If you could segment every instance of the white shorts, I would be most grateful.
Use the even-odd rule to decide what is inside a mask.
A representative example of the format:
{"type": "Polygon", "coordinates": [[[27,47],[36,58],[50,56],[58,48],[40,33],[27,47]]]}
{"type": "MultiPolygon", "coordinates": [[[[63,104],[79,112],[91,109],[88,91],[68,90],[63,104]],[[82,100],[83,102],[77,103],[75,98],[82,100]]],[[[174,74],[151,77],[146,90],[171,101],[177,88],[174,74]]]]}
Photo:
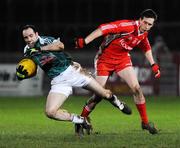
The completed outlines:
{"type": "Polygon", "coordinates": [[[88,85],[91,79],[91,75],[88,75],[82,72],[82,69],[80,65],[70,65],[66,70],[56,77],[52,79],[51,84],[51,88],[50,92],[61,93],[68,97],[71,93],[72,95],[72,88],[75,87],[83,87],[88,85]]]}

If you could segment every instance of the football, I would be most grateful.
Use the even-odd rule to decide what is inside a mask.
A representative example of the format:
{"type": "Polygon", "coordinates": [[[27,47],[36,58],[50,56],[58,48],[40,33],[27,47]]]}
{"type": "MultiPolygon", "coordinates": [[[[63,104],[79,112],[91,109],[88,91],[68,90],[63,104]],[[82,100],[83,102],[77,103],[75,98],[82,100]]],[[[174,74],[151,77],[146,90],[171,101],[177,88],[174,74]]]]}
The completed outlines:
{"type": "Polygon", "coordinates": [[[28,58],[26,58],[22,59],[19,63],[18,62],[17,69],[20,65],[23,66],[23,70],[26,70],[28,73],[28,77],[34,76],[36,74],[37,70],[37,65],[36,64],[32,59],[28,58]]]}

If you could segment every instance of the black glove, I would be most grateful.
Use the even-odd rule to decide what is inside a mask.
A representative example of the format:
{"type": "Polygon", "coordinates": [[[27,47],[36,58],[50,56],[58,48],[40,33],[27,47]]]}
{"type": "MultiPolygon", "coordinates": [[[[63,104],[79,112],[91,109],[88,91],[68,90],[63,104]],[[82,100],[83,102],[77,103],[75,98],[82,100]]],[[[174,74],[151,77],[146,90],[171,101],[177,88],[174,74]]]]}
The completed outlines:
{"type": "Polygon", "coordinates": [[[37,53],[41,51],[41,48],[39,47],[34,48],[36,47],[28,49],[27,48],[26,55],[32,56],[32,55],[37,53]]]}
{"type": "Polygon", "coordinates": [[[18,80],[22,80],[28,78],[28,74],[27,70],[23,70],[24,66],[20,65],[16,68],[16,75],[18,80]]]}

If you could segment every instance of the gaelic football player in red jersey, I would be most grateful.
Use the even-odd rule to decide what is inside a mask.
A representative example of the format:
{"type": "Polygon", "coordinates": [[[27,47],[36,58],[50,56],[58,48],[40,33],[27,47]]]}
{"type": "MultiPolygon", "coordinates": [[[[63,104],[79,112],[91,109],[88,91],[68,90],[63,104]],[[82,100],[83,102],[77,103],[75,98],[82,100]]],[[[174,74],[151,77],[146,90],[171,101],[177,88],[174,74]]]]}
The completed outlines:
{"type": "MultiPolygon", "coordinates": [[[[153,123],[148,121],[148,116],[146,112],[146,105],[145,98],[142,91],[140,86],[135,72],[132,65],[131,58],[129,52],[135,47],[140,48],[149,62],[153,71],[155,78],[160,78],[160,72],[158,64],[154,60],[151,49],[148,39],[148,31],[153,27],[154,23],[157,19],[157,14],[151,9],[145,9],[140,15],[139,20],[120,20],[100,25],[98,28],[91,33],[85,38],[77,38],[75,42],[76,44],[76,48],[83,48],[87,44],[88,44],[98,37],[103,36],[104,38],[102,43],[96,56],[95,61],[96,79],[101,85],[105,87],[107,81],[110,75],[114,72],[128,84],[133,93],[133,97],[138,111],[141,118],[141,125],[142,129],[148,130],[152,134],[157,134],[158,131],[153,123]]],[[[81,116],[87,117],[90,113],[95,107],[102,99],[102,98],[96,95],[93,95],[84,107],[81,116]]]]}

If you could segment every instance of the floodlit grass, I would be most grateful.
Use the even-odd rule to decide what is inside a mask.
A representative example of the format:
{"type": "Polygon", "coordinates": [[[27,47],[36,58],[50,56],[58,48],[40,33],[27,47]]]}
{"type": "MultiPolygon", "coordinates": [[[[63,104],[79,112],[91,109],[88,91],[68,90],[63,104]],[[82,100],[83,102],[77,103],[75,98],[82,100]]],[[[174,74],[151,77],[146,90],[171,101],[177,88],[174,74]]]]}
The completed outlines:
{"type": "MultiPolygon", "coordinates": [[[[94,131],[92,135],[86,135],[80,139],[74,136],[73,124],[69,122],[61,122],[49,119],[44,115],[45,99],[44,97],[26,98],[8,98],[2,97],[0,100],[0,147],[7,148],[54,148],[58,147],[65,148],[80,148],[78,147],[87,148],[137,148],[174,148],[179,147],[180,143],[180,97],[151,97],[147,98],[147,111],[149,116],[149,120],[155,122],[157,126],[161,131],[158,135],[150,135],[147,131],[143,131],[140,127],[140,122],[138,113],[132,99],[128,96],[127,99],[123,99],[132,109],[134,113],[130,116],[124,115],[115,108],[113,108],[107,101],[102,101],[92,113],[91,116],[94,131]]],[[[86,97],[71,97],[64,103],[64,108],[71,112],[80,113],[86,97]]]]}

